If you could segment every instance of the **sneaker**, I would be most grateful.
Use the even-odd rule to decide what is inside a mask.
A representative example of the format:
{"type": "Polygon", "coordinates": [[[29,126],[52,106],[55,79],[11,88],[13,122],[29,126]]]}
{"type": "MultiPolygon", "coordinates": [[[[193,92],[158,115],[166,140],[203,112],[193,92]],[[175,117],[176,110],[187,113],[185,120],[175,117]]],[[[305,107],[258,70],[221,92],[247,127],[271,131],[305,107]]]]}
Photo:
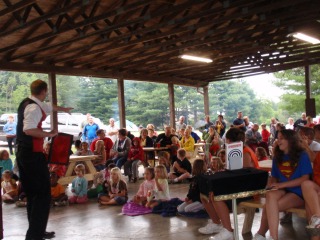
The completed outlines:
{"type": "Polygon", "coordinates": [[[198,229],[199,232],[203,234],[211,234],[220,232],[222,229],[223,228],[221,224],[217,224],[213,223],[211,219],[209,219],[207,225],[204,227],[198,229]]]}
{"type": "Polygon", "coordinates": [[[319,235],[320,233],[320,226],[319,228],[320,222],[320,217],[313,215],[311,218],[310,222],[308,226],[306,226],[306,229],[309,234],[311,234],[311,236],[319,235]]]}
{"type": "Polygon", "coordinates": [[[234,238],[234,236],[233,232],[228,231],[227,229],[223,228],[219,233],[215,235],[210,237],[209,239],[212,240],[233,240],[234,238]]]}
{"type": "Polygon", "coordinates": [[[266,237],[263,236],[258,233],[256,233],[253,238],[253,240],[266,240],[266,237]]]}
{"type": "Polygon", "coordinates": [[[292,213],[285,213],[285,215],[281,218],[280,219],[280,223],[283,224],[292,223],[292,213]]]}

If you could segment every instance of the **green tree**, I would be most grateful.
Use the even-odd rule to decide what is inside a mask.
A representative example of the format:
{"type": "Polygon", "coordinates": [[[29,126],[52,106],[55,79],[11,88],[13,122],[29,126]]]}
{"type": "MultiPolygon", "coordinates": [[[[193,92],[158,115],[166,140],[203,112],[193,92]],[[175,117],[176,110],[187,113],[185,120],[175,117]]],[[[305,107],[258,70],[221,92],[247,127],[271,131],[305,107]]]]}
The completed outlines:
{"type": "Polygon", "coordinates": [[[168,124],[170,120],[169,113],[169,103],[168,88],[166,84],[162,84],[143,82],[129,81],[125,81],[125,94],[126,116],[127,119],[141,125],[145,126],[150,123],[154,124],[156,126],[161,129],[164,124],[168,124]]]}
{"type": "Polygon", "coordinates": [[[261,111],[261,108],[259,100],[256,97],[253,91],[247,83],[243,81],[239,80],[232,80],[226,81],[216,82],[209,84],[209,95],[210,111],[212,119],[216,119],[217,113],[225,113],[224,119],[231,124],[236,117],[238,111],[242,111],[244,116],[245,115],[249,116],[251,122],[258,122],[261,111]]]}
{"type": "Polygon", "coordinates": [[[113,117],[118,120],[118,108],[117,85],[117,81],[113,79],[90,78],[86,77],[82,77],[78,79],[79,91],[75,94],[78,96],[72,96],[77,99],[76,104],[77,108],[73,111],[84,113],[91,113],[95,117],[100,118],[104,123],[108,123],[109,118],[113,117]]]}
{"type": "MultiPolygon", "coordinates": [[[[282,95],[281,100],[279,104],[279,108],[284,110],[288,112],[292,117],[297,118],[305,111],[305,97],[306,99],[305,90],[305,72],[304,68],[297,68],[293,69],[287,70],[275,73],[277,79],[274,80],[274,84],[285,91],[285,94],[282,95]]],[[[311,74],[310,78],[311,84],[311,97],[314,97],[316,102],[316,111],[319,112],[320,108],[320,98],[318,97],[320,90],[320,65],[310,65],[311,74]]]]}

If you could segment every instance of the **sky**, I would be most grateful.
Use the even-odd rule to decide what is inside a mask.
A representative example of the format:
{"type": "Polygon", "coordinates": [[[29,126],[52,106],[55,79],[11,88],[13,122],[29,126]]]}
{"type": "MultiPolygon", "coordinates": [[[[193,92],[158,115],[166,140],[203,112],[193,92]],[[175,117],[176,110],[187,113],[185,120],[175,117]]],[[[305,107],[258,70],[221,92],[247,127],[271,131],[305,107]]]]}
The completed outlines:
{"type": "Polygon", "coordinates": [[[259,97],[267,99],[273,99],[274,102],[279,102],[279,97],[283,94],[283,90],[282,90],[273,84],[272,81],[276,77],[271,73],[269,74],[263,74],[249,77],[243,78],[251,87],[253,90],[257,95],[257,97],[259,97]]]}

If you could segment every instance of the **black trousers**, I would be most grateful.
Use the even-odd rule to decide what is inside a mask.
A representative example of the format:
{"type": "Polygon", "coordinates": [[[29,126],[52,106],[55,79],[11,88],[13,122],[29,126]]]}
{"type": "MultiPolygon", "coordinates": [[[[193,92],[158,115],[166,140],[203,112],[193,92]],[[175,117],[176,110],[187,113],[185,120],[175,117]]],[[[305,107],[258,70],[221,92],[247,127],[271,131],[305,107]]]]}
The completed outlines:
{"type": "Polygon", "coordinates": [[[6,139],[8,143],[9,150],[11,155],[13,154],[13,147],[16,153],[16,146],[15,148],[16,142],[16,137],[6,137],[6,139]]]}
{"type": "Polygon", "coordinates": [[[21,182],[26,194],[27,198],[27,213],[29,225],[26,235],[26,240],[32,239],[37,240],[42,238],[45,232],[48,220],[50,208],[51,194],[50,179],[49,172],[46,159],[43,153],[39,152],[35,153],[26,148],[22,148],[18,146],[17,156],[16,160],[17,160],[21,182]]]}

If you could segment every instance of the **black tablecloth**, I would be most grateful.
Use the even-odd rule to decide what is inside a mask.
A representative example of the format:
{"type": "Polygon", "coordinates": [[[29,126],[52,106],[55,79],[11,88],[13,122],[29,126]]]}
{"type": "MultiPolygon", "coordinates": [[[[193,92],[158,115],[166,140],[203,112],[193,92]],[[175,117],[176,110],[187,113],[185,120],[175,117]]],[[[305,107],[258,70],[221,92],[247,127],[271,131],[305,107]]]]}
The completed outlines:
{"type": "Polygon", "coordinates": [[[244,169],[232,170],[228,170],[221,172],[217,172],[211,175],[207,175],[205,174],[201,175],[200,180],[200,192],[207,195],[212,191],[215,196],[251,191],[260,190],[265,188],[267,183],[268,177],[268,172],[260,170],[253,168],[242,168],[244,169]]]}

